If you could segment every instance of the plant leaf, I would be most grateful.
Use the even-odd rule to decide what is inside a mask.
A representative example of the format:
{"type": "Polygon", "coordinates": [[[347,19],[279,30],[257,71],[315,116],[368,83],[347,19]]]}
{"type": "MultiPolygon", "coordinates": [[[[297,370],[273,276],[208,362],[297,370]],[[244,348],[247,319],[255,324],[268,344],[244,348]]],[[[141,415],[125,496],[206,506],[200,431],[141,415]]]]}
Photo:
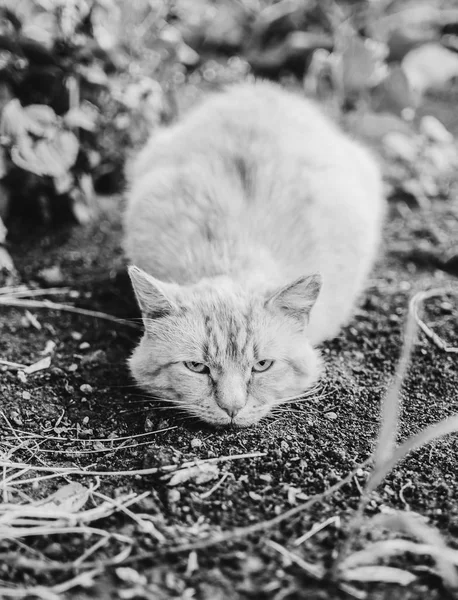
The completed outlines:
{"type": "Polygon", "coordinates": [[[202,484],[212,480],[218,477],[220,471],[218,465],[209,463],[204,463],[200,465],[194,465],[187,468],[178,470],[170,479],[168,483],[169,486],[174,486],[179,485],[193,479],[198,484],[202,484]]]}
{"type": "Polygon", "coordinates": [[[401,569],[387,566],[364,566],[351,569],[345,570],[340,573],[341,579],[348,581],[372,582],[395,583],[405,586],[411,584],[417,579],[416,576],[409,572],[401,569]]]}
{"type": "Polygon", "coordinates": [[[421,95],[431,89],[443,89],[449,82],[454,77],[458,75],[458,54],[445,48],[441,44],[435,43],[428,43],[412,50],[405,56],[402,62],[402,68],[406,75],[412,89],[421,95]]]}
{"type": "Polygon", "coordinates": [[[48,497],[43,502],[39,502],[39,506],[49,510],[51,512],[54,510],[69,512],[74,513],[79,511],[86,503],[89,497],[89,489],[77,482],[73,482],[62,487],[56,492],[48,497]]]}

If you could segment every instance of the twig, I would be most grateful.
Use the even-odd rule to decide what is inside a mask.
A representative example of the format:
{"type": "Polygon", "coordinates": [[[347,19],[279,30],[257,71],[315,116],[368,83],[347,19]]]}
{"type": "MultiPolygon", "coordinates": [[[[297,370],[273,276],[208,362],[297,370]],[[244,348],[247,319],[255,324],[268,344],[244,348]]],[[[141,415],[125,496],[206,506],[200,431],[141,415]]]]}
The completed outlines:
{"type": "MultiPolygon", "coordinates": [[[[266,544],[286,558],[290,561],[296,564],[306,572],[310,576],[315,579],[320,581],[324,579],[326,572],[324,568],[320,565],[315,565],[304,561],[301,557],[275,542],[267,539],[266,544]]],[[[364,600],[367,596],[365,592],[362,592],[351,586],[343,582],[336,582],[337,587],[348,594],[359,600],[364,600]]]]}
{"type": "Polygon", "coordinates": [[[6,366],[6,367],[14,369],[24,369],[28,366],[23,364],[9,361],[4,359],[0,359],[0,365],[6,366]]]}
{"type": "Polygon", "coordinates": [[[72,291],[71,288],[66,287],[62,287],[37,289],[30,289],[24,286],[18,286],[16,287],[13,286],[9,287],[0,288],[0,296],[7,296],[17,298],[22,297],[26,298],[30,298],[38,296],[51,295],[55,295],[64,294],[72,291]]]}
{"type": "Polygon", "coordinates": [[[53,310],[67,312],[104,320],[137,329],[139,329],[140,325],[125,319],[121,319],[102,312],[79,308],[70,305],[62,304],[44,300],[43,301],[18,299],[0,296],[0,305],[11,307],[26,308],[37,308],[53,310]]]}
{"type": "Polygon", "coordinates": [[[211,496],[222,484],[229,475],[229,471],[223,474],[223,475],[217,483],[209,490],[205,492],[200,494],[200,499],[205,499],[211,496]]]}
{"type": "Polygon", "coordinates": [[[309,539],[317,533],[325,528],[331,524],[336,523],[338,527],[340,520],[340,516],[332,516],[323,522],[319,524],[315,524],[310,530],[295,540],[293,543],[294,546],[299,546],[305,541],[309,539]]]}
{"type": "MultiPolygon", "coordinates": [[[[36,466],[19,463],[15,463],[10,461],[0,460],[0,467],[23,469],[46,472],[59,473],[66,475],[97,476],[103,477],[148,475],[185,469],[196,464],[208,463],[213,464],[235,460],[251,458],[257,458],[266,456],[267,452],[254,452],[237,455],[231,455],[220,457],[188,462],[178,465],[167,465],[160,467],[154,467],[145,469],[118,471],[99,471],[87,470],[70,467],[36,466]]],[[[17,477],[13,475],[5,480],[8,484],[17,477]]]]}
{"type": "Polygon", "coordinates": [[[419,292],[413,296],[410,302],[410,310],[416,322],[426,336],[431,340],[443,351],[447,353],[458,353],[458,347],[448,346],[446,342],[427,325],[420,317],[418,313],[418,309],[419,305],[429,298],[441,295],[450,291],[442,287],[441,288],[433,289],[427,291],[419,292]]]}

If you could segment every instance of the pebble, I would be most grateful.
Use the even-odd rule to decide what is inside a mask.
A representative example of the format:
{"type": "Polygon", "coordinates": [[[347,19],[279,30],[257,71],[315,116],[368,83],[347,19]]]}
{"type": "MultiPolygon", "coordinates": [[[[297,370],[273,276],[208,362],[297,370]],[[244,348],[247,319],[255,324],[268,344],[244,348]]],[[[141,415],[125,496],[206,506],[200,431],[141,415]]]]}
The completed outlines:
{"type": "Polygon", "coordinates": [[[79,389],[80,389],[80,391],[86,394],[88,394],[92,393],[93,389],[89,384],[82,384],[79,389]]]}
{"type": "Polygon", "coordinates": [[[105,364],[108,362],[106,352],[100,349],[99,349],[85,356],[81,360],[81,364],[84,366],[88,364],[105,364]]]}
{"type": "Polygon", "coordinates": [[[336,413],[331,411],[331,412],[326,413],[325,416],[328,420],[335,420],[337,419],[337,415],[336,413]]]}
{"type": "Polygon", "coordinates": [[[87,342],[83,342],[79,345],[79,349],[82,350],[88,349],[90,346],[91,345],[87,342]]]}
{"type": "Polygon", "coordinates": [[[76,363],[72,363],[68,368],[69,373],[70,372],[74,372],[78,369],[78,365],[76,363]]]}
{"type": "Polygon", "coordinates": [[[18,411],[13,410],[10,414],[10,419],[17,425],[18,425],[22,426],[23,424],[20,414],[18,411]]]}
{"type": "Polygon", "coordinates": [[[168,495],[168,502],[171,504],[175,504],[180,501],[181,497],[181,493],[177,489],[173,488],[173,489],[168,490],[167,497],[168,495]]]}
{"type": "Polygon", "coordinates": [[[82,339],[82,333],[74,331],[70,333],[73,340],[78,341],[82,339]]]}
{"type": "Polygon", "coordinates": [[[27,377],[23,370],[18,370],[17,375],[17,377],[20,382],[25,384],[27,381],[27,377]]]}
{"type": "Polygon", "coordinates": [[[31,399],[31,395],[30,392],[26,391],[23,391],[22,394],[22,398],[25,400],[29,400],[31,399]]]}
{"type": "Polygon", "coordinates": [[[198,449],[202,447],[203,443],[201,439],[197,438],[193,438],[190,443],[192,449],[198,449]]]}
{"type": "Polygon", "coordinates": [[[154,422],[147,416],[144,423],[144,431],[148,433],[149,432],[153,431],[154,427],[154,422]]]}

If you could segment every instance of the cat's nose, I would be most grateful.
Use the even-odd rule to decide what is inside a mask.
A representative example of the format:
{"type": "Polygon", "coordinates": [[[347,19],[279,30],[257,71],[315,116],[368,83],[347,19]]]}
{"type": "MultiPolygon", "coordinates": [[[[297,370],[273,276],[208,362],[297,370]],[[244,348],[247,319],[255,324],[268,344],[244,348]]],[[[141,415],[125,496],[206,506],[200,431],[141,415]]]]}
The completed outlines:
{"type": "Polygon", "coordinates": [[[225,390],[222,394],[220,390],[220,392],[216,398],[216,401],[219,407],[223,410],[233,419],[241,410],[245,406],[247,401],[246,390],[244,389],[237,389],[235,386],[233,389],[225,390]]]}
{"type": "Polygon", "coordinates": [[[236,416],[245,405],[246,403],[246,399],[231,398],[229,397],[226,402],[219,399],[218,404],[232,419],[236,416]]]}

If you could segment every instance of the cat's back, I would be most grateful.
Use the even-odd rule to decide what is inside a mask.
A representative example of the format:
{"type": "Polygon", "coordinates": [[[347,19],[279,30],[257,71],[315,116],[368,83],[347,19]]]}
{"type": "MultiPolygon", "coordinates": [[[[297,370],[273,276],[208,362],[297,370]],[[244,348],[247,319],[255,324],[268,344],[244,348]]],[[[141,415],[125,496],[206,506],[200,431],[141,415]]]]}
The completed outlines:
{"type": "Polygon", "coordinates": [[[372,262],[379,240],[384,205],[379,169],[368,151],[349,138],[310,101],[284,90],[275,84],[261,82],[233,86],[226,91],[212,96],[174,125],[155,134],[136,159],[130,171],[130,189],[125,221],[125,247],[130,260],[158,278],[191,284],[202,278],[226,274],[247,282],[247,273],[261,269],[267,277],[287,279],[313,272],[320,272],[325,282],[314,312],[311,336],[318,341],[334,334],[350,312],[372,262]]]}
{"type": "Polygon", "coordinates": [[[341,133],[313,102],[292,93],[287,93],[276,84],[263,81],[233,85],[223,92],[213,94],[186,115],[183,120],[156,133],[136,159],[130,172],[131,181],[151,173],[151,170],[163,165],[183,166],[187,163],[196,162],[204,156],[209,163],[226,160],[224,166],[230,168],[232,161],[255,159],[258,163],[276,156],[286,158],[299,150],[303,153],[308,147],[311,162],[325,159],[330,148],[335,147],[336,138],[342,140],[341,133]]]}

